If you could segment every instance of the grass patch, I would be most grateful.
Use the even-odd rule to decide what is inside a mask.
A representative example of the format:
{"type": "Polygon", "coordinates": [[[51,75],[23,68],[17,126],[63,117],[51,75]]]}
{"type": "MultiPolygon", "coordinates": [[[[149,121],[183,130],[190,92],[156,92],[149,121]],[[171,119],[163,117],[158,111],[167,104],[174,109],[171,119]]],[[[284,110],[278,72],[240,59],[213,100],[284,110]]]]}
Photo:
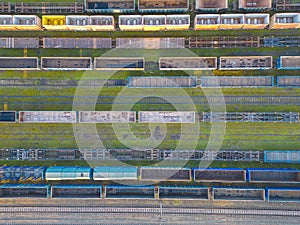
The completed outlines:
{"type": "MultiPolygon", "coordinates": [[[[167,102],[161,102],[151,98],[146,101],[139,101],[146,96],[153,96],[158,90],[161,96],[169,96],[176,100],[176,105],[183,110],[193,110],[192,105],[199,112],[206,111],[210,111],[211,109],[206,101],[202,103],[207,92],[212,90],[204,90],[200,88],[186,89],[181,93],[176,89],[129,89],[127,94],[118,100],[114,98],[124,89],[121,87],[111,88],[103,87],[99,94],[99,89],[87,87],[83,88],[84,96],[78,95],[75,102],[80,104],[80,110],[97,110],[102,111],[111,110],[113,105],[119,110],[134,106],[131,110],[139,111],[173,110],[173,107],[167,102]],[[184,102],[189,95],[194,103],[191,105],[184,102]],[[97,97],[98,98],[95,108],[93,103],[97,97]],[[181,103],[180,98],[183,102],[181,103]]],[[[49,87],[38,86],[34,87],[20,87],[0,88],[0,104],[7,104],[9,110],[17,110],[15,111],[27,110],[31,111],[38,110],[73,110],[73,102],[76,91],[76,87],[49,87]]],[[[300,96],[300,89],[280,88],[229,88],[221,90],[224,96],[245,96],[249,97],[264,96],[277,96],[286,97],[291,96],[295,97],[300,96]]],[[[300,106],[298,105],[284,103],[271,105],[262,104],[258,105],[249,104],[227,104],[225,109],[229,112],[233,112],[237,111],[242,112],[252,112],[256,111],[261,112],[278,112],[282,111],[287,112],[291,111],[296,112],[300,111],[300,106]]],[[[219,95],[219,93],[211,93],[210,96],[219,95]]],[[[75,77],[81,73],[78,73],[75,77]]]]}
{"type": "MultiPolygon", "coordinates": [[[[210,123],[201,123],[199,132],[195,132],[194,124],[187,125],[182,132],[181,126],[177,124],[167,124],[167,132],[162,140],[159,138],[155,140],[158,141],[157,149],[176,149],[180,138],[182,148],[190,149],[195,142],[197,150],[205,149],[210,137],[212,144],[217,144],[224,137],[221,147],[222,150],[274,150],[278,149],[283,150],[295,150],[299,149],[300,124],[296,123],[292,124],[286,123],[227,123],[225,133],[221,130],[216,130],[212,132],[210,123]]],[[[34,148],[39,148],[43,149],[48,148],[60,148],[73,149],[78,147],[75,140],[72,125],[64,124],[36,124],[33,126],[30,124],[0,124],[0,148],[23,148],[27,149],[34,148]]],[[[78,140],[86,144],[88,148],[98,148],[94,141],[100,137],[105,147],[110,148],[126,148],[126,145],[133,146],[138,146],[144,142],[138,144],[134,136],[139,140],[149,137],[149,131],[148,124],[133,124],[130,129],[135,133],[131,136],[126,129],[117,129],[119,139],[114,132],[111,124],[96,124],[98,135],[96,135],[84,125],[77,124],[74,129],[85,130],[84,135],[77,135],[78,140]]],[[[152,126],[161,127],[160,123],[152,126]]]]}

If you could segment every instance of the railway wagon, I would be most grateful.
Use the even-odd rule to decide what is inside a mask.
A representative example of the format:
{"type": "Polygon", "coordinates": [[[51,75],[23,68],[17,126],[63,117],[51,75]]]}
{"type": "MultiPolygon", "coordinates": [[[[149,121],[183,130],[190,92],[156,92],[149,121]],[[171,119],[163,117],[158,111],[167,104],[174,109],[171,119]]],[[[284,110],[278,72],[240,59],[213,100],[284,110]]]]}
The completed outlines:
{"type": "Polygon", "coordinates": [[[218,87],[239,88],[245,87],[249,88],[268,87],[273,87],[274,85],[274,77],[272,76],[203,76],[200,78],[201,82],[201,87],[206,88],[218,87]]]}
{"type": "Polygon", "coordinates": [[[130,199],[134,199],[145,198],[154,199],[155,197],[155,187],[153,186],[133,186],[115,185],[106,185],[105,188],[105,198],[110,199],[123,199],[125,198],[130,199]]]}
{"type": "Polygon", "coordinates": [[[247,178],[248,182],[253,183],[300,183],[300,172],[299,170],[289,169],[262,169],[256,168],[258,169],[247,169],[247,178]]]}
{"type": "Polygon", "coordinates": [[[135,10],[135,0],[121,0],[123,1],[117,0],[84,0],[84,8],[87,13],[133,13],[135,10]]]}
{"type": "Polygon", "coordinates": [[[140,180],[143,181],[191,181],[192,179],[191,173],[191,169],[178,167],[141,167],[140,170],[140,180]]]}
{"type": "Polygon", "coordinates": [[[220,168],[205,168],[207,169],[199,168],[195,168],[194,170],[193,168],[194,181],[197,182],[212,182],[233,183],[245,183],[246,181],[246,170],[239,169],[235,168],[231,168],[226,169],[220,168]]]}
{"type": "Polygon", "coordinates": [[[124,166],[116,167],[111,166],[111,167],[102,166],[98,166],[93,169],[93,180],[102,180],[100,181],[109,180],[137,180],[138,178],[138,169],[135,167],[124,166]]]}
{"type": "Polygon", "coordinates": [[[77,115],[75,111],[21,111],[17,114],[19,114],[19,118],[18,122],[21,123],[76,123],[77,121],[77,115]]]}
{"type": "Polygon", "coordinates": [[[158,191],[159,189],[159,198],[162,199],[183,199],[202,200],[208,200],[209,198],[209,190],[207,187],[191,186],[159,186],[158,191]]]}
{"type": "Polygon", "coordinates": [[[145,65],[144,64],[144,59],[143,57],[139,58],[135,57],[123,57],[125,58],[119,57],[98,57],[94,58],[94,69],[99,70],[112,70],[110,71],[117,70],[140,70],[144,70],[145,65]]]}
{"type": "Polygon", "coordinates": [[[16,111],[0,111],[0,122],[3,123],[15,123],[17,120],[17,115],[16,111]]]}
{"type": "Polygon", "coordinates": [[[0,169],[0,181],[35,181],[44,180],[45,178],[45,170],[48,168],[44,166],[1,166],[0,169]]]}
{"type": "MultiPolygon", "coordinates": [[[[38,57],[0,57],[0,70],[39,70],[38,57]]],[[[0,26],[1,28],[1,24],[0,26]]]]}
{"type": "Polygon", "coordinates": [[[45,172],[45,179],[49,181],[53,181],[72,180],[91,180],[92,176],[92,168],[88,167],[75,167],[77,166],[72,167],[56,166],[52,166],[54,167],[49,167],[45,172]]]}
{"type": "Polygon", "coordinates": [[[264,162],[279,163],[300,163],[300,151],[298,150],[293,151],[293,150],[288,151],[286,150],[267,150],[265,151],[264,152],[264,162]]]}
{"type": "Polygon", "coordinates": [[[186,76],[184,77],[180,76],[174,77],[168,76],[162,77],[153,76],[149,77],[129,77],[127,78],[128,84],[126,85],[130,88],[188,88],[197,87],[197,78],[193,76],[186,76]]]}
{"type": "Polygon", "coordinates": [[[5,184],[0,186],[0,198],[45,198],[49,197],[49,194],[50,186],[46,184],[5,184]]]}
{"type": "Polygon", "coordinates": [[[160,70],[212,70],[217,69],[217,57],[160,57],[159,62],[159,66],[160,70]]]}
{"type": "Polygon", "coordinates": [[[266,188],[266,191],[267,201],[274,202],[300,202],[300,188],[266,188]]]}
{"type": "Polygon", "coordinates": [[[300,86],[300,76],[277,76],[277,87],[290,88],[299,88],[300,86]]]}
{"type": "Polygon", "coordinates": [[[51,198],[102,198],[102,185],[82,185],[76,184],[78,185],[52,185],[51,188],[51,198]]]}
{"type": "Polygon", "coordinates": [[[278,69],[289,70],[299,70],[300,68],[300,56],[280,56],[277,62],[277,67],[278,69]]]}
{"type": "Polygon", "coordinates": [[[138,8],[139,12],[151,12],[155,13],[160,12],[176,12],[176,13],[180,12],[184,12],[188,11],[189,7],[189,0],[138,0],[138,8]]]}
{"type": "Polygon", "coordinates": [[[213,200],[216,201],[220,200],[225,201],[265,201],[265,189],[259,188],[250,188],[230,187],[213,187],[212,190],[213,200]]]}

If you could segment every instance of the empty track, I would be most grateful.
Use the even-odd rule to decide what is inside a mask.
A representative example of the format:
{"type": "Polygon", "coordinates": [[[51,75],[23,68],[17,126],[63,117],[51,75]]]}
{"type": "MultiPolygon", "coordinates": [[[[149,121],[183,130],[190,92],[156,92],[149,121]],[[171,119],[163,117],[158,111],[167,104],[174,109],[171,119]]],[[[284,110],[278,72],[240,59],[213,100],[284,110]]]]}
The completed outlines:
{"type": "Polygon", "coordinates": [[[38,214],[51,213],[57,214],[62,213],[79,213],[83,214],[90,213],[92,214],[97,213],[101,213],[105,214],[109,213],[118,214],[159,214],[157,215],[172,214],[177,215],[184,214],[184,215],[188,214],[192,215],[196,214],[209,215],[245,215],[268,216],[281,216],[296,217],[300,217],[300,211],[289,210],[285,210],[249,209],[231,209],[223,208],[219,209],[215,208],[211,209],[201,208],[163,208],[138,207],[134,208],[130,207],[64,207],[66,206],[58,207],[48,207],[42,206],[38,207],[32,206],[26,206],[22,207],[0,207],[0,213],[10,213],[12,214],[16,213],[20,215],[28,213],[34,213],[38,214]]]}
{"type": "MultiPolygon", "coordinates": [[[[213,96],[209,97],[199,96],[191,96],[192,101],[196,104],[204,105],[209,103],[212,104],[223,104],[224,99],[226,104],[231,105],[291,105],[300,106],[300,96],[223,96],[213,96]]],[[[0,99],[0,104],[5,102],[11,105],[69,105],[73,105],[74,96],[2,96],[0,99]]],[[[150,97],[144,98],[144,96],[129,96],[119,97],[116,101],[114,96],[97,96],[97,105],[109,105],[113,104],[120,105],[136,103],[136,104],[171,104],[166,100],[155,97],[150,97]],[[141,100],[136,102],[136,98],[141,100]]],[[[76,105],[93,105],[96,97],[92,96],[77,96],[76,99],[76,105]]],[[[164,98],[172,100],[172,104],[191,104],[186,100],[188,97],[181,96],[164,96],[164,98]]]]}

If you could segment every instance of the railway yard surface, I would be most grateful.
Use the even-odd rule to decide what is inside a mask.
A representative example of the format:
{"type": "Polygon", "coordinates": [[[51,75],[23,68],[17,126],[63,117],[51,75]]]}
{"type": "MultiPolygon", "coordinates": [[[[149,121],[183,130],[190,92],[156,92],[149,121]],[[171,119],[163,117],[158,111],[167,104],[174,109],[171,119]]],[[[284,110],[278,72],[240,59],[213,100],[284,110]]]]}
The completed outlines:
{"type": "Polygon", "coordinates": [[[0,224],[172,224],[299,224],[300,216],[300,8],[300,0],[146,0],[63,0],[0,0],[0,224]]]}

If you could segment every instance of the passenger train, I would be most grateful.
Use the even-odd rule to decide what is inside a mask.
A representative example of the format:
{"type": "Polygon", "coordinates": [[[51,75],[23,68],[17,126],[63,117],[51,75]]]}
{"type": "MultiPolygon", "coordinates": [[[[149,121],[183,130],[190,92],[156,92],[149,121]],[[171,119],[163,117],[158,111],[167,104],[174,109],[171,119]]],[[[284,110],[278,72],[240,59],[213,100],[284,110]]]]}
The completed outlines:
{"type": "MultiPolygon", "coordinates": [[[[0,30],[43,30],[74,31],[113,31],[117,30],[126,31],[164,31],[187,30],[191,29],[191,18],[190,15],[184,14],[156,15],[120,15],[117,22],[113,16],[107,15],[43,15],[42,19],[35,15],[12,15],[2,14],[0,17],[0,30]]],[[[225,30],[258,29],[300,29],[300,13],[277,13],[270,17],[270,14],[262,13],[250,14],[199,14],[195,16],[194,24],[192,26],[193,30],[225,30]]]]}

